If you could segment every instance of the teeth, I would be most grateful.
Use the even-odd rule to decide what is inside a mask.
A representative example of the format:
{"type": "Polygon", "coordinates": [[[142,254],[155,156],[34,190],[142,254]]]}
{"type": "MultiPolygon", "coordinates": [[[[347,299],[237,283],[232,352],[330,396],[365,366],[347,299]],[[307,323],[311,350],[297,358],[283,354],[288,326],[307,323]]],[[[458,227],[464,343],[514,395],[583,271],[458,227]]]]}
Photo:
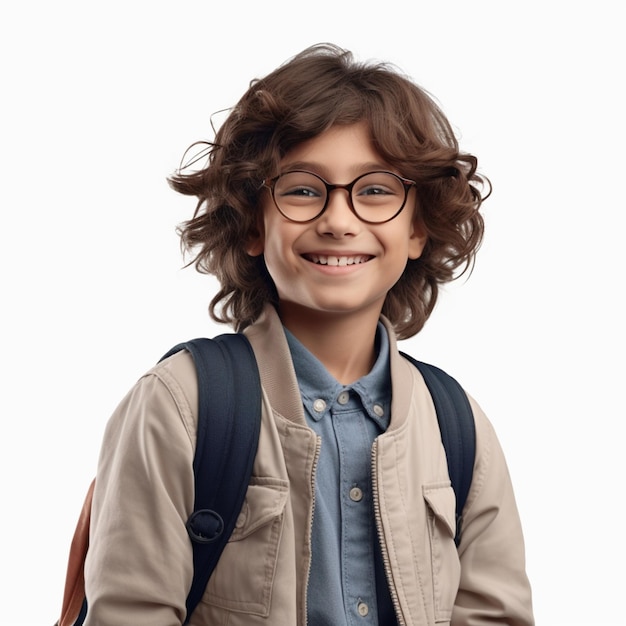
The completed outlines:
{"type": "Polygon", "coordinates": [[[310,260],[315,263],[332,266],[344,266],[363,263],[367,261],[368,257],[363,255],[353,256],[332,256],[311,254],[308,255],[310,260]]]}

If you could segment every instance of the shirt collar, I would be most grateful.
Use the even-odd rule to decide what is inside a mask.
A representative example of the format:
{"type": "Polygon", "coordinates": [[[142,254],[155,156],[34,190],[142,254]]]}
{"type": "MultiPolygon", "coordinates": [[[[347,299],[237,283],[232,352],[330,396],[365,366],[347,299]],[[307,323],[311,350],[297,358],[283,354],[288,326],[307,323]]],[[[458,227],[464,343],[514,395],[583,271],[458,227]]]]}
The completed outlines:
{"type": "Polygon", "coordinates": [[[354,391],[359,397],[365,411],[381,428],[386,429],[389,423],[391,399],[391,383],[389,357],[390,351],[388,334],[383,324],[379,322],[376,334],[377,358],[370,372],[350,385],[342,385],[330,374],[326,368],[288,329],[284,328],[288,345],[290,350],[304,405],[310,415],[317,421],[328,415],[340,394],[345,391],[354,391]],[[324,404],[324,408],[320,410],[320,399],[324,404]]]}

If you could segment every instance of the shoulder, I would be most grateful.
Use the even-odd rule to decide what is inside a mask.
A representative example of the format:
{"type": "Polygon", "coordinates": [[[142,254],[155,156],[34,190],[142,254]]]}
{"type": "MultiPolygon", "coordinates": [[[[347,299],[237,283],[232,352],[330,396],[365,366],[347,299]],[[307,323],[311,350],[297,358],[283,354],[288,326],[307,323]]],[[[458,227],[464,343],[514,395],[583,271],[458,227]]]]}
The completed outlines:
{"type": "Polygon", "coordinates": [[[186,350],[181,350],[161,361],[145,373],[138,383],[140,384],[154,378],[170,392],[175,400],[194,408],[197,407],[198,390],[196,369],[191,354],[186,350]]]}
{"type": "Polygon", "coordinates": [[[172,429],[184,428],[191,443],[195,446],[197,426],[198,390],[196,370],[192,356],[185,349],[157,363],[137,380],[116,408],[108,423],[107,429],[110,435],[117,431],[119,436],[135,431],[148,432],[168,432],[172,435],[172,429]]]}

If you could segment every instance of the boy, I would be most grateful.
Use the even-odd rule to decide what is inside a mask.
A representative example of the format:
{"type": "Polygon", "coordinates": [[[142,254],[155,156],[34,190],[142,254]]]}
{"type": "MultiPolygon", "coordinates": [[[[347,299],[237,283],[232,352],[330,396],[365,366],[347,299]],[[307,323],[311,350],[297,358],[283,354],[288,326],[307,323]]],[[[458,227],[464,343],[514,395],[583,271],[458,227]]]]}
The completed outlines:
{"type": "MultiPolygon", "coordinates": [[[[327,44],[308,49],[263,79],[253,82],[208,147],[208,165],[193,173],[184,168],[170,180],[175,189],[200,199],[194,217],[179,229],[184,245],[194,254],[197,269],[217,275],[222,287],[211,302],[211,316],[246,333],[256,355],[264,391],[260,440],[244,509],[191,621],[192,626],[394,624],[533,625],[521,529],[505,461],[490,424],[472,399],[478,441],[473,482],[463,516],[463,531],[458,551],[454,541],[454,499],[432,400],[417,369],[399,354],[395,342],[419,332],[435,305],[439,285],[454,278],[456,269],[470,266],[482,238],[482,183],[474,156],[460,153],[450,125],[428,95],[389,66],[356,64],[348,52],[327,44]]],[[[162,362],[139,381],[113,414],[104,437],[92,512],[91,540],[85,568],[89,626],[163,626],[183,623],[193,565],[185,522],[194,505],[193,468],[197,403],[196,377],[191,356],[183,351],[162,362]]]]}

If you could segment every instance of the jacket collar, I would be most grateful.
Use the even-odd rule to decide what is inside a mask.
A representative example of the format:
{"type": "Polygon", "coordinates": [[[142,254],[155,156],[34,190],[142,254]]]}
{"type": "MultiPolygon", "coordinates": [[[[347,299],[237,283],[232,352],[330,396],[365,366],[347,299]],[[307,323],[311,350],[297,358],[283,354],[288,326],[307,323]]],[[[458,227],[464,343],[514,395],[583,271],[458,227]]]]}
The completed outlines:
{"type": "MultiPolygon", "coordinates": [[[[262,314],[256,322],[244,331],[252,346],[257,360],[262,384],[273,410],[293,422],[302,425],[306,425],[305,417],[299,388],[288,345],[281,321],[274,307],[267,304],[262,314]]],[[[383,315],[380,320],[388,330],[392,387],[392,401],[390,431],[401,428],[406,421],[414,394],[415,376],[414,367],[399,354],[394,330],[390,322],[383,315]]]]}
{"type": "Polygon", "coordinates": [[[297,381],[287,342],[280,319],[274,307],[267,305],[257,321],[244,331],[252,346],[257,360],[262,385],[268,396],[272,409],[284,417],[298,424],[306,425],[303,406],[297,381]]]}

